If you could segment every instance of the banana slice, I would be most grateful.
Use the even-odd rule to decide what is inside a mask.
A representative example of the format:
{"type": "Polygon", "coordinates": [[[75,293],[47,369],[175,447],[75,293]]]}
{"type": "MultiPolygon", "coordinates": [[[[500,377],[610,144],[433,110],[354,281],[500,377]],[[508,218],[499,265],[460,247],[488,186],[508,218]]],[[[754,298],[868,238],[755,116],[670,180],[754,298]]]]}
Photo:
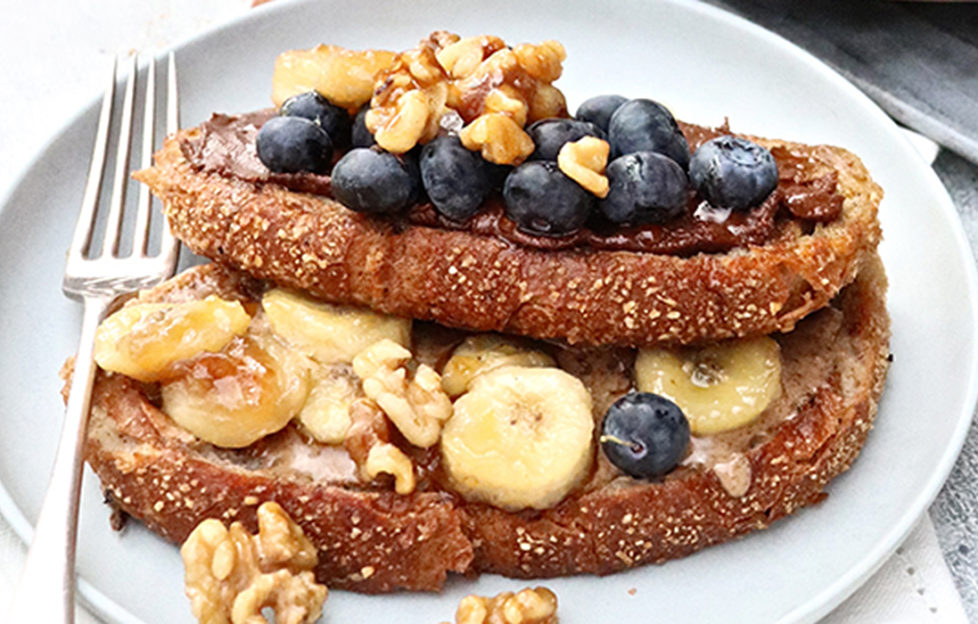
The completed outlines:
{"type": "Polygon", "coordinates": [[[466,499],[485,502],[513,511],[529,507],[543,509],[555,505],[585,478],[592,460],[592,438],[593,424],[590,393],[578,379],[560,369],[506,366],[479,376],[474,380],[469,391],[455,402],[453,414],[442,431],[441,450],[444,464],[456,490],[466,499]]]}
{"type": "Polygon", "coordinates": [[[389,339],[403,346],[410,344],[411,320],[376,313],[367,309],[345,306],[338,306],[316,301],[302,295],[281,289],[275,289],[266,293],[262,300],[262,306],[271,324],[273,331],[317,361],[324,364],[351,362],[356,355],[371,345],[384,339],[389,339]]]}
{"type": "Polygon", "coordinates": [[[335,46],[320,45],[311,49],[286,51],[276,58],[272,81],[272,99],[275,106],[280,107],[283,101],[291,96],[312,90],[316,90],[334,105],[354,110],[368,102],[374,92],[374,75],[392,64],[396,56],[393,52],[381,50],[350,50],[335,46]]]}
{"type": "Polygon", "coordinates": [[[309,363],[305,357],[286,347],[273,335],[266,333],[235,338],[225,349],[217,353],[202,353],[191,359],[179,362],[173,367],[177,376],[161,386],[162,410],[176,422],[202,440],[220,447],[241,448],[283,428],[302,408],[309,391],[309,363]]]}
{"type": "Polygon", "coordinates": [[[337,445],[343,443],[352,422],[349,410],[354,400],[359,396],[357,384],[350,369],[344,366],[328,365],[316,365],[311,374],[311,386],[308,397],[297,418],[306,431],[316,440],[325,444],[337,445]]]}
{"type": "Polygon", "coordinates": [[[202,352],[218,352],[236,336],[245,333],[251,319],[240,302],[224,300],[212,295],[204,299],[179,303],[142,303],[123,307],[102,322],[96,332],[93,358],[103,370],[120,373],[145,382],[159,381],[173,363],[192,357],[202,352]]]}
{"type": "Polygon", "coordinates": [[[663,349],[640,350],[636,359],[635,368],[636,385],[640,391],[659,394],[675,402],[684,411],[694,435],[707,435],[719,433],[743,426],[756,419],[781,392],[781,365],[779,344],[768,336],[749,339],[729,341],[698,349],[686,349],[679,352],[663,349]]]}
{"type": "Polygon", "coordinates": [[[550,356],[540,351],[528,349],[514,340],[491,334],[483,334],[468,337],[453,351],[452,355],[445,365],[442,372],[442,387],[452,397],[456,397],[464,393],[475,378],[480,375],[504,366],[552,367],[556,364],[550,356]]]}

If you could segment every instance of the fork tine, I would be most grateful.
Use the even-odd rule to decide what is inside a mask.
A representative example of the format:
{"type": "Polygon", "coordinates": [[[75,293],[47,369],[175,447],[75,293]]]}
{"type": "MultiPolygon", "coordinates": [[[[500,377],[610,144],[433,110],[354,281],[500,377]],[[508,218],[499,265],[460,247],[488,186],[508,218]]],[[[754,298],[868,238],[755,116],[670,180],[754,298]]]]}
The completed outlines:
{"type": "Polygon", "coordinates": [[[120,234],[122,227],[122,217],[125,201],[128,178],[130,148],[137,64],[135,54],[130,59],[128,76],[125,91],[117,148],[115,168],[109,213],[106,223],[106,233],[101,252],[101,257],[117,254],[120,234]]]}
{"type": "MultiPolygon", "coordinates": [[[[155,134],[155,58],[151,58],[149,62],[145,92],[145,101],[143,121],[143,145],[141,168],[147,168],[151,166],[155,134]]],[[[132,250],[133,256],[144,255],[148,252],[147,242],[150,223],[151,197],[148,186],[140,185],[137,206],[137,213],[132,250]]]]}
{"type": "Polygon", "coordinates": [[[175,132],[179,129],[179,113],[178,96],[177,77],[174,54],[171,50],[168,55],[168,83],[167,106],[167,133],[171,134],[175,132]]]}
{"type": "MultiPolygon", "coordinates": [[[[174,52],[168,53],[167,84],[167,122],[166,131],[168,135],[175,133],[179,128],[179,113],[177,75],[174,52]]],[[[165,258],[170,274],[175,271],[179,253],[179,242],[173,235],[164,217],[160,252],[165,258]]]]}
{"type": "Polygon", "coordinates": [[[95,215],[102,184],[102,178],[105,164],[115,89],[115,83],[118,66],[118,59],[114,59],[112,69],[112,74],[104,94],[99,116],[89,172],[86,183],[81,207],[69,249],[69,257],[80,257],[87,253],[91,242],[95,215]]]}

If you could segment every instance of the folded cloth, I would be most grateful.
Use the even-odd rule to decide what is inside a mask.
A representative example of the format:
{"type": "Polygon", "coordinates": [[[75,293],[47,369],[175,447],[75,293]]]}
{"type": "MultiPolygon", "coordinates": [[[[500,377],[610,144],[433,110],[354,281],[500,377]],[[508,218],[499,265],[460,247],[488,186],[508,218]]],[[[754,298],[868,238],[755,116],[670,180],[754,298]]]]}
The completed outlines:
{"type": "Polygon", "coordinates": [[[863,586],[822,620],[822,624],[918,624],[927,622],[947,624],[967,623],[967,619],[961,602],[941,553],[934,528],[927,514],[924,514],[905,542],[863,586]]]}
{"type": "Polygon", "coordinates": [[[894,118],[978,165],[978,44],[978,7],[969,3],[914,3],[871,0],[840,2],[833,0],[707,0],[712,4],[731,10],[775,32],[817,56],[852,81],[894,118]]]}

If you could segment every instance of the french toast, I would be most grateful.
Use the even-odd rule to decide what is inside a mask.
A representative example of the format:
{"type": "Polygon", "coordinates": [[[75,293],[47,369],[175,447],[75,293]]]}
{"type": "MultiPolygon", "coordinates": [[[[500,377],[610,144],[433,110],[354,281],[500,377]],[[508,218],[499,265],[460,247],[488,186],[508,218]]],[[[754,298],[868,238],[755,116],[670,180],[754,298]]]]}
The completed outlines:
{"type": "Polygon", "coordinates": [[[656,101],[609,96],[591,98],[570,118],[563,94],[551,83],[561,76],[565,50],[557,41],[511,46],[494,36],[465,37],[438,30],[406,52],[356,51],[330,46],[285,52],[277,59],[273,82],[274,109],[232,116],[222,115],[169,137],[150,168],[135,174],[161,199],[172,230],[192,251],[225,265],[335,303],[367,306],[385,313],[465,329],[502,332],[593,346],[683,345],[787,331],[808,314],[828,304],[874,252],[881,235],[876,216],[882,193],[858,158],[842,148],[762,139],[682,122],[656,101]]]}
{"type": "MultiPolygon", "coordinates": [[[[100,370],[95,381],[85,458],[101,479],[109,502],[169,540],[181,542],[202,519],[240,520],[253,531],[258,504],[276,500],[320,550],[316,578],[332,586],[372,593],[398,589],[438,590],[449,573],[493,572],[516,577],[542,577],[582,573],[606,574],[638,565],[675,558],[758,529],[825,497],[825,483],[850,466],[870,429],[888,365],[889,322],[885,306],[886,279],[877,256],[865,256],[854,280],[824,308],[799,321],[793,332],[773,334],[781,353],[780,393],[752,426],[710,436],[696,436],[682,463],[658,480],[632,479],[606,460],[596,442],[588,447],[593,459],[583,481],[553,507],[515,511],[461,497],[445,480],[436,448],[416,448],[395,435],[392,439],[418,467],[417,487],[411,493],[397,493],[391,480],[358,480],[343,447],[330,447],[310,440],[294,423],[241,449],[218,448],[194,436],[161,411],[159,385],[100,370]]],[[[548,354],[560,369],[581,380],[592,397],[596,439],[608,406],[633,386],[633,349],[585,347],[542,341],[533,345],[548,354]]],[[[211,295],[243,303],[253,315],[269,284],[215,264],[193,268],[125,304],[196,301],[211,295]]],[[[415,358],[441,369],[447,353],[466,336],[462,332],[416,322],[410,347],[415,358]]]]}
{"type": "Polygon", "coordinates": [[[407,52],[351,51],[328,45],[281,55],[273,82],[275,109],[220,116],[169,137],[151,167],[134,175],[161,199],[171,230],[193,251],[214,260],[130,299],[101,325],[86,455],[113,506],[171,541],[182,542],[207,518],[254,528],[259,505],[274,501],[295,521],[317,550],[316,579],[333,587],[368,593],[440,589],[450,573],[530,578],[609,573],[683,556],[761,528],[825,497],[825,485],[855,460],[875,417],[889,361],[889,330],[877,211],[882,193],[858,158],[842,148],[764,139],[676,121],[667,109],[650,100],[599,95],[569,117],[563,95],[549,83],[560,76],[564,48],[555,41],[510,46],[491,36],[464,38],[438,31],[407,52]]]}
{"type": "MultiPolygon", "coordinates": [[[[226,265],[333,302],[363,305],[391,314],[458,327],[565,340],[573,344],[645,346],[665,342],[683,344],[790,330],[802,317],[826,305],[852,279],[867,256],[874,254],[880,235],[876,214],[882,193],[858,158],[841,148],[759,140],[781,157],[783,173],[801,185],[834,181],[842,198],[841,216],[827,223],[810,224],[806,233],[789,221],[769,240],[717,252],[686,255],[581,247],[552,250],[528,247],[492,234],[377,218],[350,211],[327,195],[292,191],[279,176],[259,178],[217,170],[187,157],[188,144],[204,140],[202,128],[180,131],[157,153],[154,166],[135,175],[161,199],[173,233],[194,252],[226,265]]],[[[721,131],[684,124],[692,148],[721,131]]]]}

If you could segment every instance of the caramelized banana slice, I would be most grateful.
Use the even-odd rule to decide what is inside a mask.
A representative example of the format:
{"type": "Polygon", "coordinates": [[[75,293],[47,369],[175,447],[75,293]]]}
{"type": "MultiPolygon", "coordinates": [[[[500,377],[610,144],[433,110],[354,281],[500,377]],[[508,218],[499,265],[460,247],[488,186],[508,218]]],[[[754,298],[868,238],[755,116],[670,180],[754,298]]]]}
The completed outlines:
{"type": "Polygon", "coordinates": [[[272,100],[277,108],[289,97],[312,90],[317,91],[333,104],[353,111],[369,101],[373,95],[375,75],[392,64],[396,56],[394,52],[379,50],[355,51],[336,46],[320,45],[308,50],[292,50],[280,54],[276,60],[272,81],[272,100]]]}
{"type": "Polygon", "coordinates": [[[469,391],[455,402],[453,414],[442,429],[441,446],[443,463],[457,492],[467,499],[486,502],[513,511],[525,508],[545,509],[555,505],[585,478],[592,460],[592,433],[591,396],[581,381],[560,369],[506,366],[476,378],[469,391]]]}
{"type": "Polygon", "coordinates": [[[635,365],[636,384],[640,391],[659,394],[675,402],[685,414],[694,435],[707,435],[719,433],[746,425],[759,416],[781,392],[781,365],[779,344],[768,336],[749,339],[728,341],[699,349],[685,349],[679,352],[663,349],[647,349],[639,351],[635,365]]]}
{"type": "Polygon", "coordinates": [[[262,305],[274,332],[317,361],[324,364],[351,362],[356,355],[371,345],[384,339],[389,339],[403,346],[410,345],[411,320],[380,314],[367,309],[348,306],[339,306],[316,301],[297,293],[281,289],[273,289],[263,296],[262,305]]]}
{"type": "Polygon", "coordinates": [[[180,303],[140,303],[123,307],[102,322],[96,333],[94,359],[103,370],[120,373],[145,382],[157,381],[164,377],[172,364],[204,352],[218,352],[235,337],[245,332],[251,320],[240,302],[224,300],[212,295],[204,299],[180,303]]]}
{"type": "Polygon", "coordinates": [[[504,366],[552,367],[556,364],[551,357],[541,351],[529,349],[518,342],[495,334],[483,334],[468,337],[453,351],[452,355],[445,365],[442,372],[442,387],[452,397],[456,397],[464,393],[475,378],[480,375],[504,366]]]}
{"type": "Polygon", "coordinates": [[[316,440],[325,444],[337,445],[342,444],[352,423],[350,408],[354,400],[359,396],[358,385],[351,370],[347,366],[325,365],[316,365],[311,375],[311,388],[307,399],[298,416],[299,421],[307,432],[316,440]]]}
{"type": "Polygon", "coordinates": [[[281,429],[299,412],[307,398],[309,387],[308,359],[279,343],[278,338],[267,333],[259,333],[233,339],[227,347],[218,353],[202,353],[191,359],[181,361],[174,366],[175,376],[161,386],[162,410],[176,422],[199,438],[216,446],[239,449],[281,429]]]}

